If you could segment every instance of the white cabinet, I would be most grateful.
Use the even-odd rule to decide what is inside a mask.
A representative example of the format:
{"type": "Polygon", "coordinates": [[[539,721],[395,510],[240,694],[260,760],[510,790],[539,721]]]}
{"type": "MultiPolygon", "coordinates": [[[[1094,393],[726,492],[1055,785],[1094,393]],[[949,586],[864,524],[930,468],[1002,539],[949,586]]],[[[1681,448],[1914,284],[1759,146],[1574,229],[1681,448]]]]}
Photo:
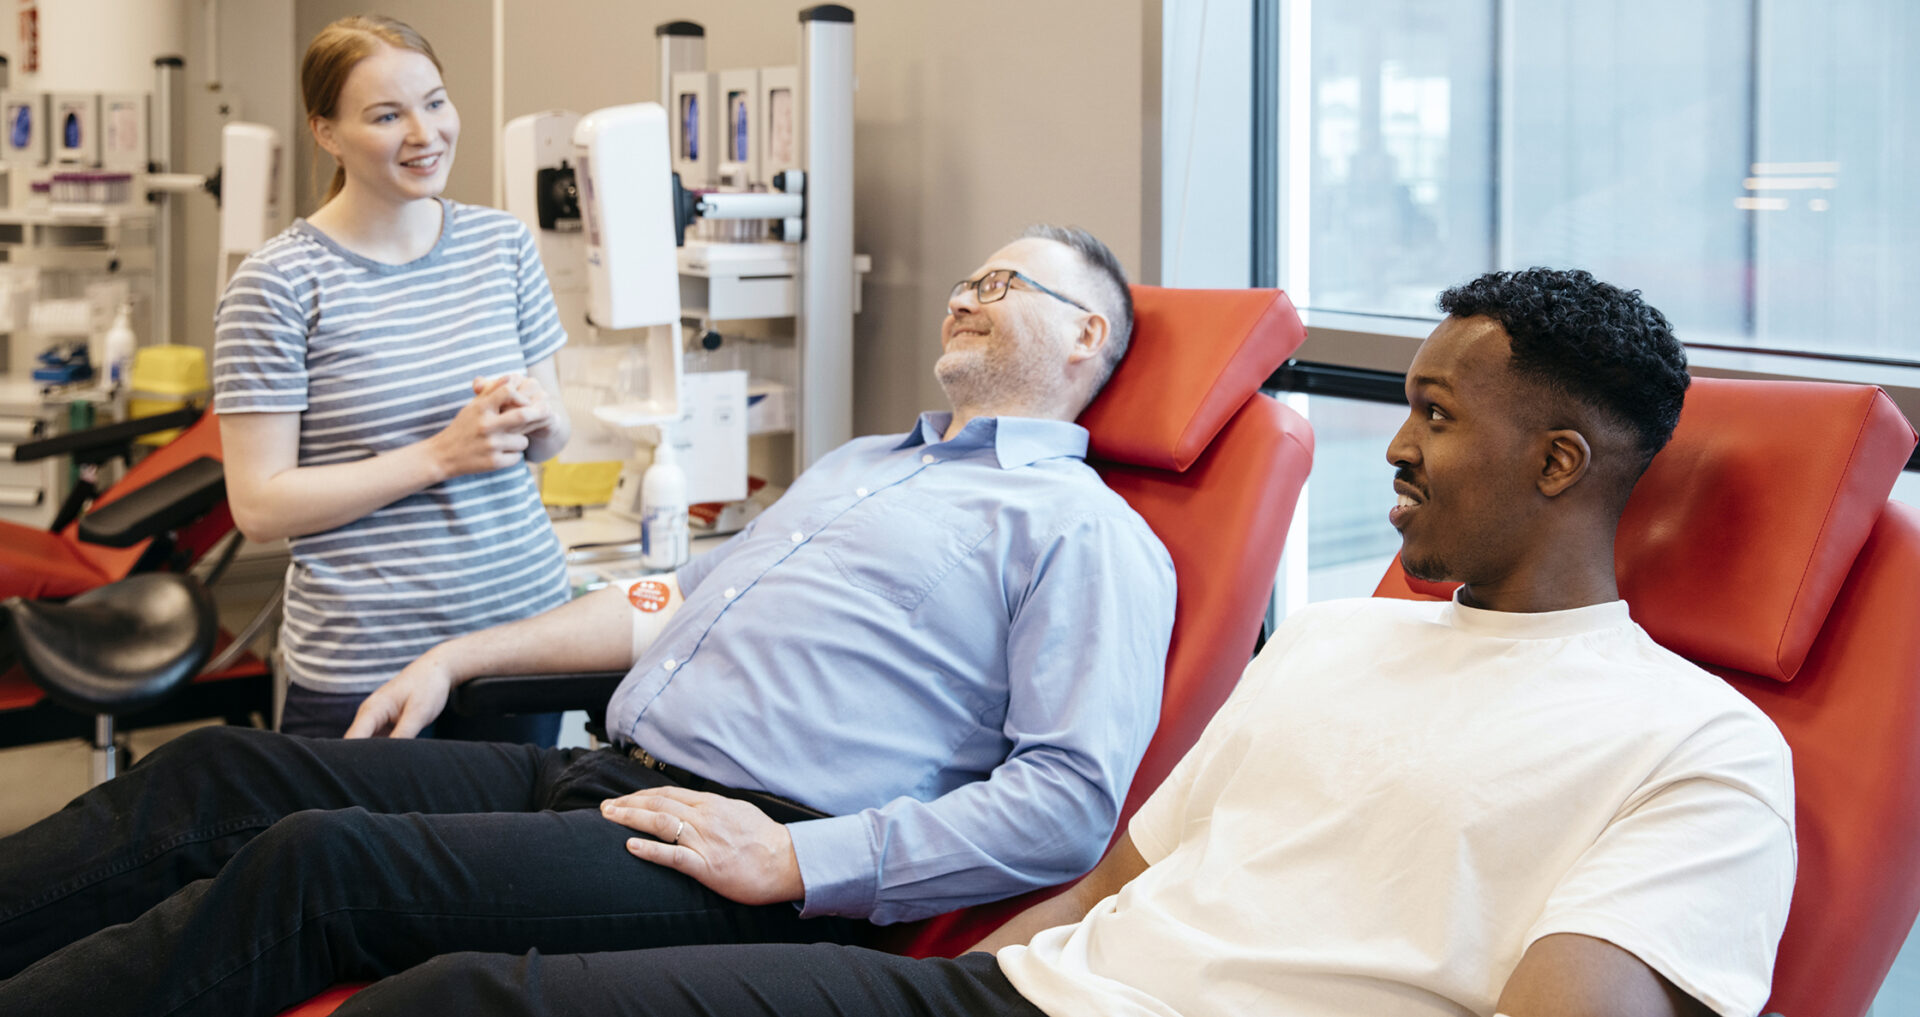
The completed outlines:
{"type": "MultiPolygon", "coordinates": [[[[805,375],[798,362],[800,355],[793,331],[780,329],[781,319],[791,319],[798,313],[800,252],[795,244],[706,242],[690,238],[678,252],[682,316],[724,334],[731,345],[741,340],[726,322],[775,321],[771,334],[753,334],[745,355],[720,358],[724,369],[746,369],[749,373],[749,426],[755,443],[750,453],[750,471],[782,486],[789,483],[802,464],[793,460],[810,443],[795,430],[806,425],[796,412],[798,380],[805,375]]],[[[853,258],[851,305],[856,314],[861,308],[861,289],[872,259],[863,253],[853,258]]],[[[689,353],[688,371],[699,371],[700,353],[696,349],[689,353]]]]}

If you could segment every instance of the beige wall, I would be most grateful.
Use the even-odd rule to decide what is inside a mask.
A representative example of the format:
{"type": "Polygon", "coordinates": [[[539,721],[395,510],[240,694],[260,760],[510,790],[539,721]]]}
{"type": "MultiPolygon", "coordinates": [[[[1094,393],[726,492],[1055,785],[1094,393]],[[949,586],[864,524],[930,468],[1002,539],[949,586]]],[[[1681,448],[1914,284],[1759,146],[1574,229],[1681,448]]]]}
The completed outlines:
{"type": "MultiPolygon", "coordinates": [[[[856,326],[855,428],[862,433],[901,429],[913,413],[945,404],[931,373],[946,290],[1021,226],[1038,219],[1079,224],[1104,237],[1136,276],[1142,269],[1143,74],[1157,75],[1157,59],[1144,61],[1142,23],[1159,12],[1159,0],[981,0],[963,7],[912,0],[866,0],[856,10],[856,245],[875,259],[856,326]]],[[[656,97],[656,24],[685,17],[706,25],[710,69],[798,63],[799,7],[760,0],[504,0],[505,56],[502,110],[493,109],[493,4],[483,0],[386,0],[377,8],[416,25],[437,48],[464,125],[448,194],[464,202],[491,203],[496,131],[504,119],[549,108],[589,109],[656,97]]],[[[292,172],[287,217],[308,212],[331,167],[323,158],[316,173],[297,94],[297,61],[307,41],[326,22],[367,8],[360,0],[252,0],[222,5],[222,91],[205,89],[203,4],[189,9],[186,170],[208,173],[217,162],[219,124],[234,118],[265,122],[282,131],[292,172]]],[[[216,215],[210,199],[188,197],[187,268],[178,284],[178,341],[209,342],[216,215]]]]}
{"type": "MultiPolygon", "coordinates": [[[[220,5],[218,89],[211,89],[204,4],[189,4],[181,101],[184,121],[183,160],[176,172],[211,174],[220,164],[222,126],[231,120],[261,123],[281,133],[284,160],[303,157],[298,133],[297,94],[289,56],[294,45],[293,0],[252,0],[220,5]]],[[[219,211],[211,196],[192,192],[171,199],[182,209],[181,253],[174,285],[174,341],[211,349],[216,287],[219,211]]],[[[295,215],[293,182],[283,178],[280,204],[283,221],[295,215]]]]}
{"type": "MultiPolygon", "coordinates": [[[[910,0],[856,2],[856,247],[875,260],[855,328],[855,430],[864,433],[904,429],[916,411],[945,406],[932,374],[946,290],[1022,226],[1039,219],[1083,225],[1107,241],[1135,275],[1142,262],[1142,0],[984,0],[959,6],[910,0]]],[[[749,0],[506,0],[503,119],[554,107],[584,112],[606,105],[656,99],[657,49],[653,26],[686,18],[706,26],[708,69],[797,64],[801,6],[749,0]]]]}
{"type": "MultiPolygon", "coordinates": [[[[222,125],[235,120],[266,124],[281,134],[286,168],[281,204],[282,222],[312,211],[333,169],[330,161],[316,153],[306,129],[298,82],[298,62],[310,37],[332,19],[365,10],[366,4],[337,0],[250,0],[220,5],[218,89],[209,89],[205,5],[189,5],[185,51],[183,172],[210,173],[219,165],[222,125]]],[[[415,0],[390,0],[382,9],[421,28],[446,65],[449,87],[463,116],[463,133],[448,195],[472,203],[491,203],[493,144],[491,5],[483,0],[436,4],[415,0]]],[[[211,197],[190,193],[176,199],[183,208],[182,253],[174,289],[174,340],[210,348],[216,292],[218,211],[211,197]]]]}
{"type": "MultiPolygon", "coordinates": [[[[307,43],[330,21],[372,10],[399,19],[417,29],[434,48],[443,68],[443,77],[463,123],[455,161],[450,173],[446,196],[473,204],[492,204],[493,165],[498,118],[493,107],[492,68],[493,59],[492,4],[486,0],[383,0],[371,4],[363,0],[295,0],[294,27],[296,45],[287,65],[298,105],[297,65],[307,43]]],[[[303,215],[314,209],[334,170],[330,159],[321,154],[316,172],[313,155],[314,147],[302,124],[295,148],[297,212],[303,215]]]]}

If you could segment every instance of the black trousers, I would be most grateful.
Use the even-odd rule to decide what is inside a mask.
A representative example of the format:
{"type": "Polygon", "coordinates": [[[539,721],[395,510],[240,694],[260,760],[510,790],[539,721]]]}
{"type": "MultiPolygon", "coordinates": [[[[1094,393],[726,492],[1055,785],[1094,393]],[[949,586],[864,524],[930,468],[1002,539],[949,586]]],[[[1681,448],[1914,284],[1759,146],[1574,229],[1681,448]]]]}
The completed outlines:
{"type": "Polygon", "coordinates": [[[164,746],[124,773],[0,845],[0,1014],[272,1014],[339,981],[376,980],[455,951],[572,953],[692,944],[776,941],[863,942],[873,930],[865,921],[799,918],[795,905],[744,906],[728,901],[685,876],[635,859],[623,847],[632,832],[599,816],[599,801],[666,778],[616,752],[472,742],[302,739],[243,728],[199,728],[164,746]]]}
{"type": "Polygon", "coordinates": [[[970,953],[956,960],[916,960],[861,948],[829,945],[766,944],[692,947],[561,956],[460,953],[441,957],[360,991],[335,1011],[335,1017],[402,1017],[438,1013],[478,1017],[571,1017],[579,1015],[742,1017],[884,1017],[891,1014],[924,1017],[1044,1017],[1043,1013],[1016,992],[989,953],[970,953]]]}

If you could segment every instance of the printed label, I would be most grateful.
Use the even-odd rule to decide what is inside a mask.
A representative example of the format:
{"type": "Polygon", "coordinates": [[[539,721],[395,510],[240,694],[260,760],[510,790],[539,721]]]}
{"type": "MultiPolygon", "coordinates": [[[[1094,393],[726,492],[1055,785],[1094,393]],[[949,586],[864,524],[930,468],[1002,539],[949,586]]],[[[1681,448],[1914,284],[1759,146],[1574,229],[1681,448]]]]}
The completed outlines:
{"type": "Polygon", "coordinates": [[[657,613],[667,606],[671,598],[670,590],[665,582],[654,580],[642,580],[632,585],[628,591],[629,602],[636,609],[645,613],[657,613]]]}

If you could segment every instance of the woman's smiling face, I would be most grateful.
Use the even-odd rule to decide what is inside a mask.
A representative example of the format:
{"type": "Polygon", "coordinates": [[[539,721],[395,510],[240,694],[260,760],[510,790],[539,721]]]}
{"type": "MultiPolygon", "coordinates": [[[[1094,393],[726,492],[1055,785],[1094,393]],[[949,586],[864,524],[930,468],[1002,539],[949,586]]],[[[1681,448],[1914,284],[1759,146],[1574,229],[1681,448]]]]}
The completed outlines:
{"type": "Polygon", "coordinates": [[[332,118],[314,118],[311,123],[317,142],[342,165],[349,188],[361,190],[363,195],[391,205],[438,196],[445,188],[461,124],[435,63],[424,53],[383,45],[354,66],[341,90],[332,118]]]}

